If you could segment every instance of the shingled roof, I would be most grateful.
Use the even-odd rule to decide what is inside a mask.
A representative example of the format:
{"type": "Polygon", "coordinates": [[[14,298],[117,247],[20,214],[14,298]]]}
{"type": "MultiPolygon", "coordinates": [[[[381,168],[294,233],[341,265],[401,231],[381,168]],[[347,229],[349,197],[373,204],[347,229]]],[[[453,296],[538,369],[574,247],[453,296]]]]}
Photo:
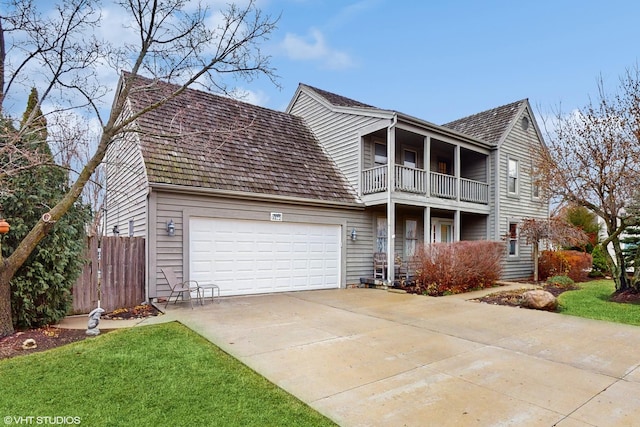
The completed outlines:
{"type": "MultiPolygon", "coordinates": [[[[350,204],[357,203],[357,196],[333,162],[322,149],[312,133],[299,117],[193,89],[188,89],[161,107],[145,114],[136,121],[139,131],[142,152],[150,184],[165,184],[292,197],[350,204]]],[[[132,90],[129,96],[130,107],[135,112],[165,97],[177,89],[174,85],[137,77],[134,86],[139,90],[132,90]]]]}
{"type": "Polygon", "coordinates": [[[301,84],[301,86],[305,86],[317,93],[324,98],[333,105],[341,107],[354,107],[367,108],[378,109],[375,107],[334,93],[333,93],[305,84],[301,84]]]}
{"type": "MultiPolygon", "coordinates": [[[[497,145],[511,123],[515,118],[523,103],[528,102],[525,100],[521,100],[453,121],[442,126],[483,141],[493,145],[497,145]]],[[[306,86],[324,98],[333,105],[343,107],[352,107],[378,109],[379,108],[305,84],[301,84],[301,86],[306,86]]]]}
{"type": "Polygon", "coordinates": [[[487,142],[496,146],[520,110],[522,104],[528,102],[525,100],[521,100],[462,118],[443,125],[442,126],[487,142]]]}

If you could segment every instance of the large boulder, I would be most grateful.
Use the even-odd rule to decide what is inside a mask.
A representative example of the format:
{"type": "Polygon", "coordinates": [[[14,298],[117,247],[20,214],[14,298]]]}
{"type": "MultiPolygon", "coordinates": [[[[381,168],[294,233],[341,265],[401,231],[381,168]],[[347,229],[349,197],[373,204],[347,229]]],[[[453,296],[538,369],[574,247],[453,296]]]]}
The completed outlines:
{"type": "Polygon", "coordinates": [[[543,290],[531,290],[523,293],[522,298],[520,304],[523,307],[533,309],[551,311],[555,311],[558,305],[557,299],[554,295],[547,291],[543,290]]]}

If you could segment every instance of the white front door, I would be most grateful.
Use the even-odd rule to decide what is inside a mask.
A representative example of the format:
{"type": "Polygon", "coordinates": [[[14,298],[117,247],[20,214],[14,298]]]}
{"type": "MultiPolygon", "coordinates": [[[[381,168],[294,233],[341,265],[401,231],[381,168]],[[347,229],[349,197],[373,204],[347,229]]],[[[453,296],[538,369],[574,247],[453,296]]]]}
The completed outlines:
{"type": "Polygon", "coordinates": [[[432,218],[432,242],[435,243],[440,242],[444,243],[448,243],[453,242],[453,220],[449,219],[432,218]]]}

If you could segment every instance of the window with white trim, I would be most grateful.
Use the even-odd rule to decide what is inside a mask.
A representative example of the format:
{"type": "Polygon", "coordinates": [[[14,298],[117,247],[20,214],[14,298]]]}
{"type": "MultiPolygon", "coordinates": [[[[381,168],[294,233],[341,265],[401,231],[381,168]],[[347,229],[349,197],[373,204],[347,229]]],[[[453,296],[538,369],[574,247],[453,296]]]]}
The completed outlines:
{"type": "Polygon", "coordinates": [[[508,159],[508,194],[518,194],[519,178],[519,165],[517,160],[512,159],[508,159]]]}
{"type": "Polygon", "coordinates": [[[375,157],[374,161],[376,165],[382,165],[387,164],[387,149],[386,144],[377,142],[373,145],[375,145],[375,157]]]}
{"type": "Polygon", "coordinates": [[[508,255],[511,257],[518,257],[518,222],[509,222],[508,227],[508,255]]]}
{"type": "Polygon", "coordinates": [[[534,180],[532,183],[532,197],[536,199],[540,198],[540,187],[537,181],[534,178],[534,180]]]}

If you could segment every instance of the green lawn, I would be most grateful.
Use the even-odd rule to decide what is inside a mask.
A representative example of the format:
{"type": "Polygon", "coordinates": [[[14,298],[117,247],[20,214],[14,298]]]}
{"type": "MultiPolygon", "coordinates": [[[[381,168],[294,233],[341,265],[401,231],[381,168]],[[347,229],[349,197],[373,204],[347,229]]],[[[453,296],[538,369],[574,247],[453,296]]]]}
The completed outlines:
{"type": "Polygon", "coordinates": [[[79,417],[80,425],[91,426],[310,426],[336,425],[294,397],[271,383],[187,328],[177,322],[115,331],[45,352],[0,361],[0,416],[28,417],[63,416],[79,417]]]}
{"type": "Polygon", "coordinates": [[[558,298],[561,313],[575,316],[635,325],[640,325],[640,305],[623,303],[618,303],[607,301],[615,290],[615,286],[613,280],[597,280],[597,281],[578,283],[581,289],[562,293],[558,298]]]}

